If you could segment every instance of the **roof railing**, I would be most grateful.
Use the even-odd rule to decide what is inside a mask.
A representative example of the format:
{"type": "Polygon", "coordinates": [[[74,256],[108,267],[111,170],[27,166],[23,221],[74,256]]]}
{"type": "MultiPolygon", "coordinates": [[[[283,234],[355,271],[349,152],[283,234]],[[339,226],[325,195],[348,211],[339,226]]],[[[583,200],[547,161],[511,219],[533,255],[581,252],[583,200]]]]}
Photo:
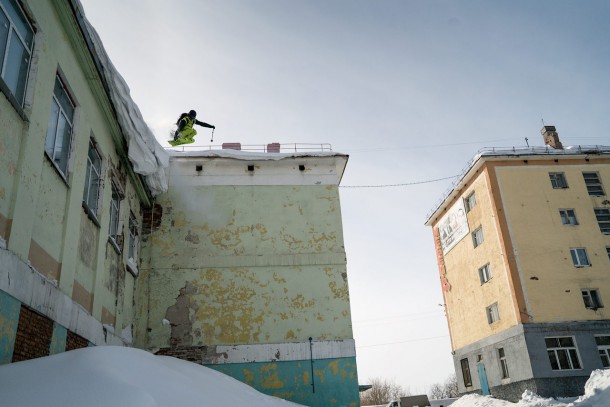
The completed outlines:
{"type": "Polygon", "coordinates": [[[214,150],[233,150],[253,152],[272,153],[282,153],[305,152],[309,152],[313,151],[320,152],[332,152],[332,147],[330,143],[288,143],[284,144],[277,143],[273,143],[257,145],[243,145],[240,143],[224,143],[220,145],[207,145],[203,146],[199,145],[181,145],[174,147],[169,147],[165,149],[177,151],[214,150]]]}
{"type": "Polygon", "coordinates": [[[440,208],[444,201],[448,198],[459,183],[466,175],[474,163],[482,156],[511,156],[534,155],[568,155],[591,154],[610,154],[610,146],[596,145],[578,145],[574,146],[567,146],[562,149],[556,149],[549,146],[539,147],[485,147],[477,151],[474,157],[468,161],[460,173],[441,196],[432,209],[428,213],[426,217],[427,222],[435,212],[440,208]]]}

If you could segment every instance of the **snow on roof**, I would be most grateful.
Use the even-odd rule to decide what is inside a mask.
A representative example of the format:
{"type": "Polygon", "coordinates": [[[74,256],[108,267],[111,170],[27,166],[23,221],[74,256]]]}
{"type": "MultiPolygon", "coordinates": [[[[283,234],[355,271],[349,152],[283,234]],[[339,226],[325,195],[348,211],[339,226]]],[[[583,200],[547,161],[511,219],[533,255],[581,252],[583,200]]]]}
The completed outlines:
{"type": "Polygon", "coordinates": [[[73,0],[77,19],[80,24],[88,46],[103,77],[108,94],[116,112],[118,121],[128,144],[128,156],[136,173],[143,175],[152,195],[155,196],[167,190],[168,186],[168,180],[166,174],[166,169],[169,165],[169,156],[165,149],[159,144],[151,130],[145,122],[139,109],[131,97],[128,85],[115,68],[106,52],[99,36],[93,27],[85,17],[83,8],[79,0],[73,0]]]}
{"type": "Polygon", "coordinates": [[[251,387],[215,370],[190,362],[167,356],[156,356],[145,351],[133,348],[108,346],[99,346],[75,350],[46,357],[0,366],[0,404],[4,406],[36,407],[40,406],[87,407],[126,406],[135,407],[200,407],[204,406],[225,407],[245,406],[254,407],[296,407],[300,405],[260,393],[251,387]]]}
{"type": "Polygon", "coordinates": [[[253,161],[254,160],[280,160],[289,158],[312,157],[343,157],[348,158],[349,155],[335,152],[318,151],[302,152],[280,153],[272,153],[245,151],[228,149],[220,150],[211,150],[183,151],[185,152],[169,150],[170,157],[186,157],[209,158],[229,158],[239,160],[253,161]]]}

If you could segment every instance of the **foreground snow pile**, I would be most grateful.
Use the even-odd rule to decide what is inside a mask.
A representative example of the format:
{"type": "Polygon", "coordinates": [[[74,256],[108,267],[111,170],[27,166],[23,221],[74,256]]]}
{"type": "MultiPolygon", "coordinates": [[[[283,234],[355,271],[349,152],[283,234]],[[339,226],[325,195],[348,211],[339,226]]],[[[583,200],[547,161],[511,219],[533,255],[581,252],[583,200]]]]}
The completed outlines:
{"type": "Polygon", "coordinates": [[[452,404],[451,407],[552,407],[610,407],[610,369],[593,371],[585,386],[585,394],[577,399],[570,403],[565,403],[552,399],[545,399],[529,391],[524,392],[521,400],[517,403],[513,403],[492,398],[488,396],[472,395],[467,395],[462,397],[452,404]]]}
{"type": "Polygon", "coordinates": [[[128,406],[133,407],[171,407],[208,406],[291,407],[300,405],[263,394],[230,377],[203,366],[170,357],[156,356],[142,350],[120,347],[101,346],[81,349],[33,360],[0,366],[0,406],[37,407],[41,406],[82,407],[128,406]]]}

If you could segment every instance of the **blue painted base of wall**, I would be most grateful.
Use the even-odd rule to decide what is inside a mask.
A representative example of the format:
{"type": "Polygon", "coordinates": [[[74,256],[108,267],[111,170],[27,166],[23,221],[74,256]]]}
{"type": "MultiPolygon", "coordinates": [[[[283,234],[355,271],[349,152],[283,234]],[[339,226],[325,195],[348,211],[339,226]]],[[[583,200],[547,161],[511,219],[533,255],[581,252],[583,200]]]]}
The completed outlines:
{"type": "Polygon", "coordinates": [[[313,384],[312,386],[311,364],[309,360],[230,364],[206,365],[208,367],[228,375],[255,388],[263,393],[281,398],[297,403],[313,407],[326,407],[335,406],[356,407],[360,405],[356,362],[354,357],[333,359],[321,359],[313,361],[313,384]]]}

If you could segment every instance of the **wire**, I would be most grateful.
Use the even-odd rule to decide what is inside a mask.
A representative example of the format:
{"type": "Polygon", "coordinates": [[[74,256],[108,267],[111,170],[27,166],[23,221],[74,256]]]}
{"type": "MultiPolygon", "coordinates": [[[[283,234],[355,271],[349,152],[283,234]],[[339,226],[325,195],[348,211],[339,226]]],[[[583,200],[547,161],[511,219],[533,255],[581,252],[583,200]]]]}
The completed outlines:
{"type": "Polygon", "coordinates": [[[459,175],[452,176],[436,179],[424,181],[420,181],[407,183],[393,184],[368,185],[340,185],[339,188],[378,188],[393,187],[408,186],[422,184],[431,183],[441,181],[458,177],[459,175]]]}
{"type": "Polygon", "coordinates": [[[405,343],[422,341],[435,339],[446,338],[450,336],[448,335],[441,335],[443,336],[428,337],[402,341],[387,343],[360,346],[356,346],[357,349],[367,348],[374,347],[392,345],[405,343]]]}
{"type": "Polygon", "coordinates": [[[413,146],[399,147],[384,148],[370,149],[346,149],[346,151],[350,153],[355,152],[387,151],[402,150],[423,149],[428,148],[449,147],[453,146],[475,144],[490,143],[506,141],[511,141],[515,138],[508,138],[506,139],[487,140],[479,141],[465,142],[455,143],[437,144],[413,146]]]}

